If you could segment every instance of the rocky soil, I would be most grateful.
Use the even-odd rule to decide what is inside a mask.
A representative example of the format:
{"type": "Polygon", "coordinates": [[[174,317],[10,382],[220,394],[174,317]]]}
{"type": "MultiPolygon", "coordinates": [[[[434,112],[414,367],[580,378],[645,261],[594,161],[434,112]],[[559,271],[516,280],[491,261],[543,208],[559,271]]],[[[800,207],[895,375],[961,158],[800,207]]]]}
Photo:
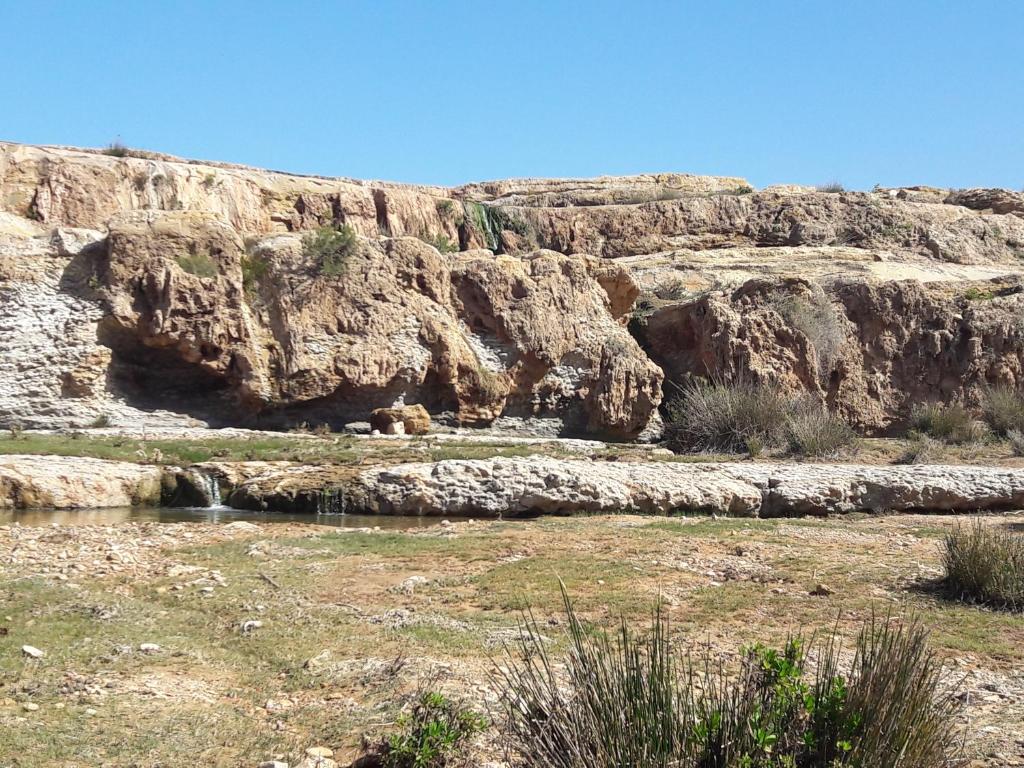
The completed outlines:
{"type": "MultiPolygon", "coordinates": [[[[947,600],[933,586],[939,570],[937,540],[963,518],[905,515],[817,520],[604,517],[458,522],[411,533],[330,530],[308,525],[123,524],[108,526],[0,526],[0,729],[0,763],[65,765],[88,758],[97,764],[255,766],[274,759],[302,766],[311,748],[331,751],[333,761],[346,766],[361,753],[361,740],[387,734],[410,697],[424,687],[442,690],[486,712],[494,705],[493,664],[504,643],[516,638],[517,609],[527,601],[559,654],[564,630],[557,579],[564,580],[585,620],[614,630],[621,616],[641,627],[658,598],[671,616],[674,643],[733,656],[742,645],[756,641],[779,645],[791,632],[833,629],[849,639],[872,611],[920,616],[960,693],[966,757],[973,768],[1024,765],[1024,679],[1021,675],[1023,633],[1020,617],[947,600]]],[[[473,764],[503,766],[500,744],[493,728],[473,745],[473,764]]],[[[984,517],[986,525],[1021,526],[1020,515],[984,517]]]]}

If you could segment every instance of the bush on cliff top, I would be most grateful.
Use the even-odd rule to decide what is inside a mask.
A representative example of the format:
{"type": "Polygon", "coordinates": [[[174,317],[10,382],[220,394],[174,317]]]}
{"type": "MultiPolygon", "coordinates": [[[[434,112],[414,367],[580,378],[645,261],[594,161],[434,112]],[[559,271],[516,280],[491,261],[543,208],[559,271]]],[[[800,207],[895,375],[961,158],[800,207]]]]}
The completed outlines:
{"type": "Polygon", "coordinates": [[[950,764],[958,753],[956,698],[942,683],[942,665],[928,646],[926,632],[916,623],[871,619],[862,626],[851,657],[841,652],[841,640],[833,633],[814,643],[791,638],[780,650],[757,645],[744,649],[737,674],[732,674],[720,657],[682,655],[670,641],[669,620],[660,607],[655,611],[649,633],[636,633],[624,622],[614,635],[594,631],[577,617],[563,587],[569,647],[563,667],[548,656],[547,640],[530,614],[521,622],[520,637],[497,676],[507,719],[505,736],[509,754],[522,766],[564,768],[644,766],[683,768],[834,768],[838,766],[887,766],[891,768],[923,768],[950,764]]]}

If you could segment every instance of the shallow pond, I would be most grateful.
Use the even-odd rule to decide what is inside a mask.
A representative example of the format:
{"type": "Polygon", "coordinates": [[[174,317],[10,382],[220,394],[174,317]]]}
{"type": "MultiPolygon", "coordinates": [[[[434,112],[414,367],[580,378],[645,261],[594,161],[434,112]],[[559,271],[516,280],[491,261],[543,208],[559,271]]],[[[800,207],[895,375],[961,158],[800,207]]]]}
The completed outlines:
{"type": "Polygon", "coordinates": [[[55,523],[61,525],[104,525],[125,522],[159,522],[163,523],[186,522],[225,523],[241,520],[257,523],[296,522],[347,528],[378,527],[384,529],[401,530],[434,526],[441,522],[441,517],[333,514],[301,514],[247,511],[221,507],[212,508],[128,507],[116,508],[73,510],[0,510],[0,525],[16,523],[28,526],[41,526],[55,523]]]}

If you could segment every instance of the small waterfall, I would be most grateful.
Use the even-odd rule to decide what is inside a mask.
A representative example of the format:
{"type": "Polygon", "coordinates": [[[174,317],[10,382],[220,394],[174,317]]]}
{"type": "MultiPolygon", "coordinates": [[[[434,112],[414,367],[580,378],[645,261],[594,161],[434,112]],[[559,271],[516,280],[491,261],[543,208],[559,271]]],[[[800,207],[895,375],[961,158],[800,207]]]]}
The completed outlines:
{"type": "Polygon", "coordinates": [[[345,514],[345,499],[342,490],[337,488],[326,488],[320,490],[316,497],[316,501],[315,510],[316,514],[345,514]]]}
{"type": "Polygon", "coordinates": [[[188,469],[184,474],[179,476],[179,504],[182,504],[211,509],[224,509],[218,477],[193,467],[188,469]]]}
{"type": "Polygon", "coordinates": [[[209,506],[213,508],[218,508],[223,506],[220,488],[218,479],[214,476],[200,473],[201,478],[206,481],[207,488],[210,502],[209,506]]]}

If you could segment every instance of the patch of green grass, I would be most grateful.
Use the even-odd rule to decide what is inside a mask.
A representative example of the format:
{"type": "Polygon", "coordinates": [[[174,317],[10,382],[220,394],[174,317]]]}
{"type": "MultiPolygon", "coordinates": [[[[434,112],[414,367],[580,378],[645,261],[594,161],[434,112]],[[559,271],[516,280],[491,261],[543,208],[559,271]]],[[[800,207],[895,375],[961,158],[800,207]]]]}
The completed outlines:
{"type": "Polygon", "coordinates": [[[993,291],[972,286],[965,291],[964,298],[969,301],[985,301],[993,299],[995,295],[993,291]]]}
{"type": "Polygon", "coordinates": [[[176,259],[178,266],[184,271],[190,274],[203,278],[209,278],[216,277],[218,273],[217,265],[208,253],[189,253],[179,255],[176,259]]]}

